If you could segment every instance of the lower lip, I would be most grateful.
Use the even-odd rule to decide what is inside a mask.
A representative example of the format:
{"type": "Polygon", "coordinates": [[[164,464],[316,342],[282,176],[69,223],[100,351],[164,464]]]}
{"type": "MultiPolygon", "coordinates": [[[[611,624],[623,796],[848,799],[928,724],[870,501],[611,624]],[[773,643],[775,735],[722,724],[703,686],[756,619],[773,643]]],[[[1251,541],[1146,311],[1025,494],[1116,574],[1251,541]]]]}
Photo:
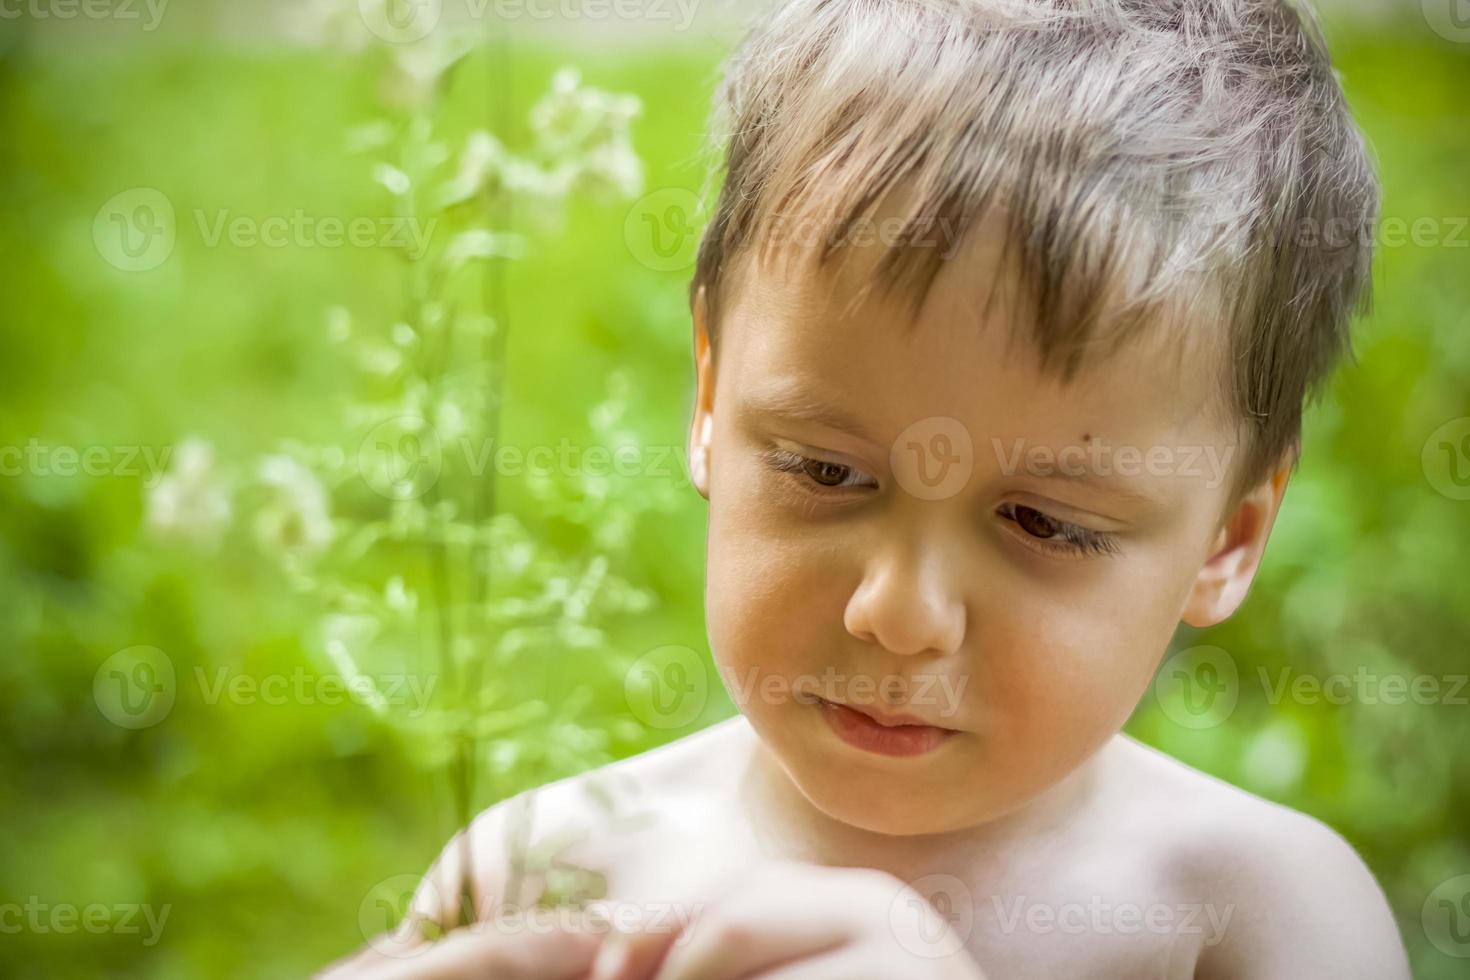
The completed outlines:
{"type": "Polygon", "coordinates": [[[860,749],[885,756],[908,757],[923,755],[936,749],[946,742],[955,731],[932,726],[916,725],[882,726],[863,713],[842,705],[820,700],[818,707],[834,732],[846,743],[860,749]]]}

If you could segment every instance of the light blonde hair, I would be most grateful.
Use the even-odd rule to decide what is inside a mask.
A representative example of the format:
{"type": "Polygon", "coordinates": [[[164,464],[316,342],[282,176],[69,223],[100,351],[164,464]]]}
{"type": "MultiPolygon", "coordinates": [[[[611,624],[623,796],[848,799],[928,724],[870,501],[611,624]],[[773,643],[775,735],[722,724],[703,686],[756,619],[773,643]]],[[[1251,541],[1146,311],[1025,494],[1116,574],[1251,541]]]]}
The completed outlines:
{"type": "Polygon", "coordinates": [[[1379,190],[1365,144],[1350,115],[1315,20],[1283,0],[785,0],[758,21],[726,64],[711,135],[724,181],[700,246],[691,294],[705,286],[715,336],[728,273],[741,254],[775,249],[794,225],[820,228],[811,257],[826,264],[891,191],[904,188],[904,225],[886,244],[874,281],[913,299],[916,312],[956,240],[986,216],[999,215],[1030,301],[1029,334],[1045,368],[1068,380],[1091,358],[1106,355],[1169,309],[1185,337],[1219,336],[1221,402],[1242,427],[1231,505],[1287,458],[1298,459],[1302,411],[1340,358],[1352,356],[1348,322],[1367,302],[1379,190]]]}

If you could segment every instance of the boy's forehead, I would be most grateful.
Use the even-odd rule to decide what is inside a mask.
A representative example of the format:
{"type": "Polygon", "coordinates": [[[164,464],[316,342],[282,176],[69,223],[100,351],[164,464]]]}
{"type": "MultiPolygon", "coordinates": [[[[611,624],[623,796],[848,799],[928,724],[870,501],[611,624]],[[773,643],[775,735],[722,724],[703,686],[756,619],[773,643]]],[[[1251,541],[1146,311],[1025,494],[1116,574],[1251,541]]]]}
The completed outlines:
{"type": "Polygon", "coordinates": [[[886,247],[881,241],[843,246],[828,263],[818,266],[811,249],[786,247],[747,257],[731,280],[724,321],[721,359],[732,358],[735,387],[862,406],[869,416],[893,416],[872,426],[902,429],[904,415],[948,415],[965,420],[1003,403],[1014,416],[1024,406],[1034,438],[1070,438],[1127,429],[1129,438],[1163,438],[1165,432],[1203,431],[1226,424],[1218,337],[1202,338],[1201,324],[1162,322],[1130,339],[1109,355],[1088,361],[1070,381],[1044,369],[1029,329],[1027,294],[1008,260],[997,222],[978,223],[944,262],[916,315],[909,297],[875,287],[875,270],[886,247]]]}

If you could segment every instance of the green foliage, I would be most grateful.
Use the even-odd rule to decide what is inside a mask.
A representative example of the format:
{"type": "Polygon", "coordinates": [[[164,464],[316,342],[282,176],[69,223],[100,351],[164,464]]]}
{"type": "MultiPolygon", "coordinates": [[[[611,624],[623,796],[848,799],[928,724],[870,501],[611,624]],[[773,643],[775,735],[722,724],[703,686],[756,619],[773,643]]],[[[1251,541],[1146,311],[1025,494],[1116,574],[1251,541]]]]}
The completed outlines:
{"type": "MultiPolygon", "coordinates": [[[[464,53],[440,102],[370,53],[142,45],[130,48],[9,47],[0,59],[0,174],[7,210],[0,229],[7,325],[0,333],[0,446],[104,447],[111,469],[99,475],[26,472],[0,478],[0,815],[0,902],[171,908],[160,934],[30,930],[0,938],[0,972],[13,976],[300,976],[365,941],[378,886],[421,873],[471,809],[684,733],[644,730],[625,701],[622,673],[643,651],[671,643],[702,650],[703,506],[676,463],[627,477],[500,478],[493,509],[466,458],[446,453],[437,492],[395,501],[361,478],[358,449],[377,422],[454,409],[460,419],[498,418],[498,445],[683,447],[691,391],[683,272],[650,272],[624,245],[625,201],[557,168],[589,146],[573,124],[540,142],[538,104],[563,64],[576,63],[590,86],[642,100],[631,134],[649,188],[699,186],[695,155],[718,51],[480,50],[464,53]],[[391,247],[266,246],[207,241],[221,209],[231,217],[400,215],[436,207],[458,231],[416,261],[391,247]],[[102,260],[91,234],[99,208],[121,190],[158,189],[179,218],[174,252],[156,269],[129,273],[102,260]],[[178,692],[161,723],[130,729],[105,717],[93,685],[111,657],[142,646],[164,653],[178,692]],[[172,525],[148,509],[166,474],[192,473],[202,538],[159,540],[172,525]],[[393,673],[445,685],[423,702],[373,707],[393,673]],[[490,172],[516,187],[509,210],[480,196],[490,172]],[[333,698],[321,682],[357,671],[373,683],[333,698]],[[503,268],[498,288],[473,267],[435,283],[458,260],[503,268]],[[294,693],[273,704],[259,682],[278,676],[294,693]],[[493,567],[488,594],[476,595],[481,568],[493,567]]],[[[1147,696],[1129,731],[1208,771],[1327,820],[1365,854],[1396,909],[1420,977],[1457,977],[1460,964],[1429,943],[1421,917],[1433,888],[1470,870],[1467,706],[1274,696],[1281,674],[1449,679],[1466,673],[1468,504],[1438,491],[1425,473],[1424,447],[1443,422],[1470,414],[1470,248],[1444,240],[1467,198],[1469,49],[1424,33],[1328,26],[1349,91],[1383,167],[1386,217],[1440,219],[1439,241],[1382,248],[1376,311],[1358,330],[1358,357],[1309,416],[1305,454],[1249,602],[1230,623],[1175,645],[1219,647],[1235,670],[1237,703],[1216,725],[1190,728],[1164,693],[1147,696]]],[[[561,897],[597,895],[598,881],[537,853],[561,897]]],[[[626,160],[603,169],[610,190],[628,193],[626,160]]],[[[691,728],[734,711],[716,700],[691,728]]],[[[155,663],[132,651],[126,670],[155,663]]]]}

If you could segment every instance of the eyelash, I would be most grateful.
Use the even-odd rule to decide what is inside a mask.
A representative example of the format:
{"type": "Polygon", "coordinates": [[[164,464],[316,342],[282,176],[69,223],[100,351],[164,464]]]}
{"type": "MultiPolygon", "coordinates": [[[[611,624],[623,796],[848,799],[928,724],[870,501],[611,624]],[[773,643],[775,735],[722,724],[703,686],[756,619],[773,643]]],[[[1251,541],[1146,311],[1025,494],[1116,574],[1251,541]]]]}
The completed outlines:
{"type": "Polygon", "coordinates": [[[866,485],[846,483],[846,477],[843,483],[832,485],[822,484],[812,478],[807,467],[813,464],[839,467],[853,474],[867,476],[863,472],[853,467],[827,460],[817,459],[776,447],[772,447],[762,451],[760,455],[764,462],[776,471],[792,475],[807,491],[819,494],[827,494],[838,493],[866,485]]]}
{"type": "Polygon", "coordinates": [[[1115,536],[1056,519],[1034,508],[1008,502],[1002,505],[1002,515],[1020,527],[1020,523],[1014,515],[1015,511],[1025,511],[1035,514],[1057,529],[1053,536],[1045,537],[1033,534],[1021,528],[1022,532],[1029,542],[1036,542],[1031,546],[1043,551],[1058,554],[1085,556],[1098,555],[1116,555],[1120,550],[1115,536]],[[1054,544],[1049,542],[1061,539],[1066,544],[1054,544]],[[1003,512],[1009,507],[1012,513],[1003,512]]]}
{"type": "MultiPolygon", "coordinates": [[[[1048,553],[1077,556],[1114,555],[1120,550],[1115,536],[1056,519],[1034,508],[1008,502],[1002,505],[1002,516],[1016,524],[1032,548],[1048,553]],[[1056,529],[1054,536],[1046,537],[1033,534],[1022,527],[1016,515],[1021,511],[1034,514],[1056,529]],[[1050,543],[1057,540],[1065,543],[1050,543]]],[[[792,475],[806,492],[823,495],[841,492],[864,484],[841,483],[833,485],[821,484],[812,478],[808,467],[814,464],[836,466],[856,474],[863,474],[854,467],[810,457],[773,446],[760,454],[764,462],[776,471],[792,475]]]]}

